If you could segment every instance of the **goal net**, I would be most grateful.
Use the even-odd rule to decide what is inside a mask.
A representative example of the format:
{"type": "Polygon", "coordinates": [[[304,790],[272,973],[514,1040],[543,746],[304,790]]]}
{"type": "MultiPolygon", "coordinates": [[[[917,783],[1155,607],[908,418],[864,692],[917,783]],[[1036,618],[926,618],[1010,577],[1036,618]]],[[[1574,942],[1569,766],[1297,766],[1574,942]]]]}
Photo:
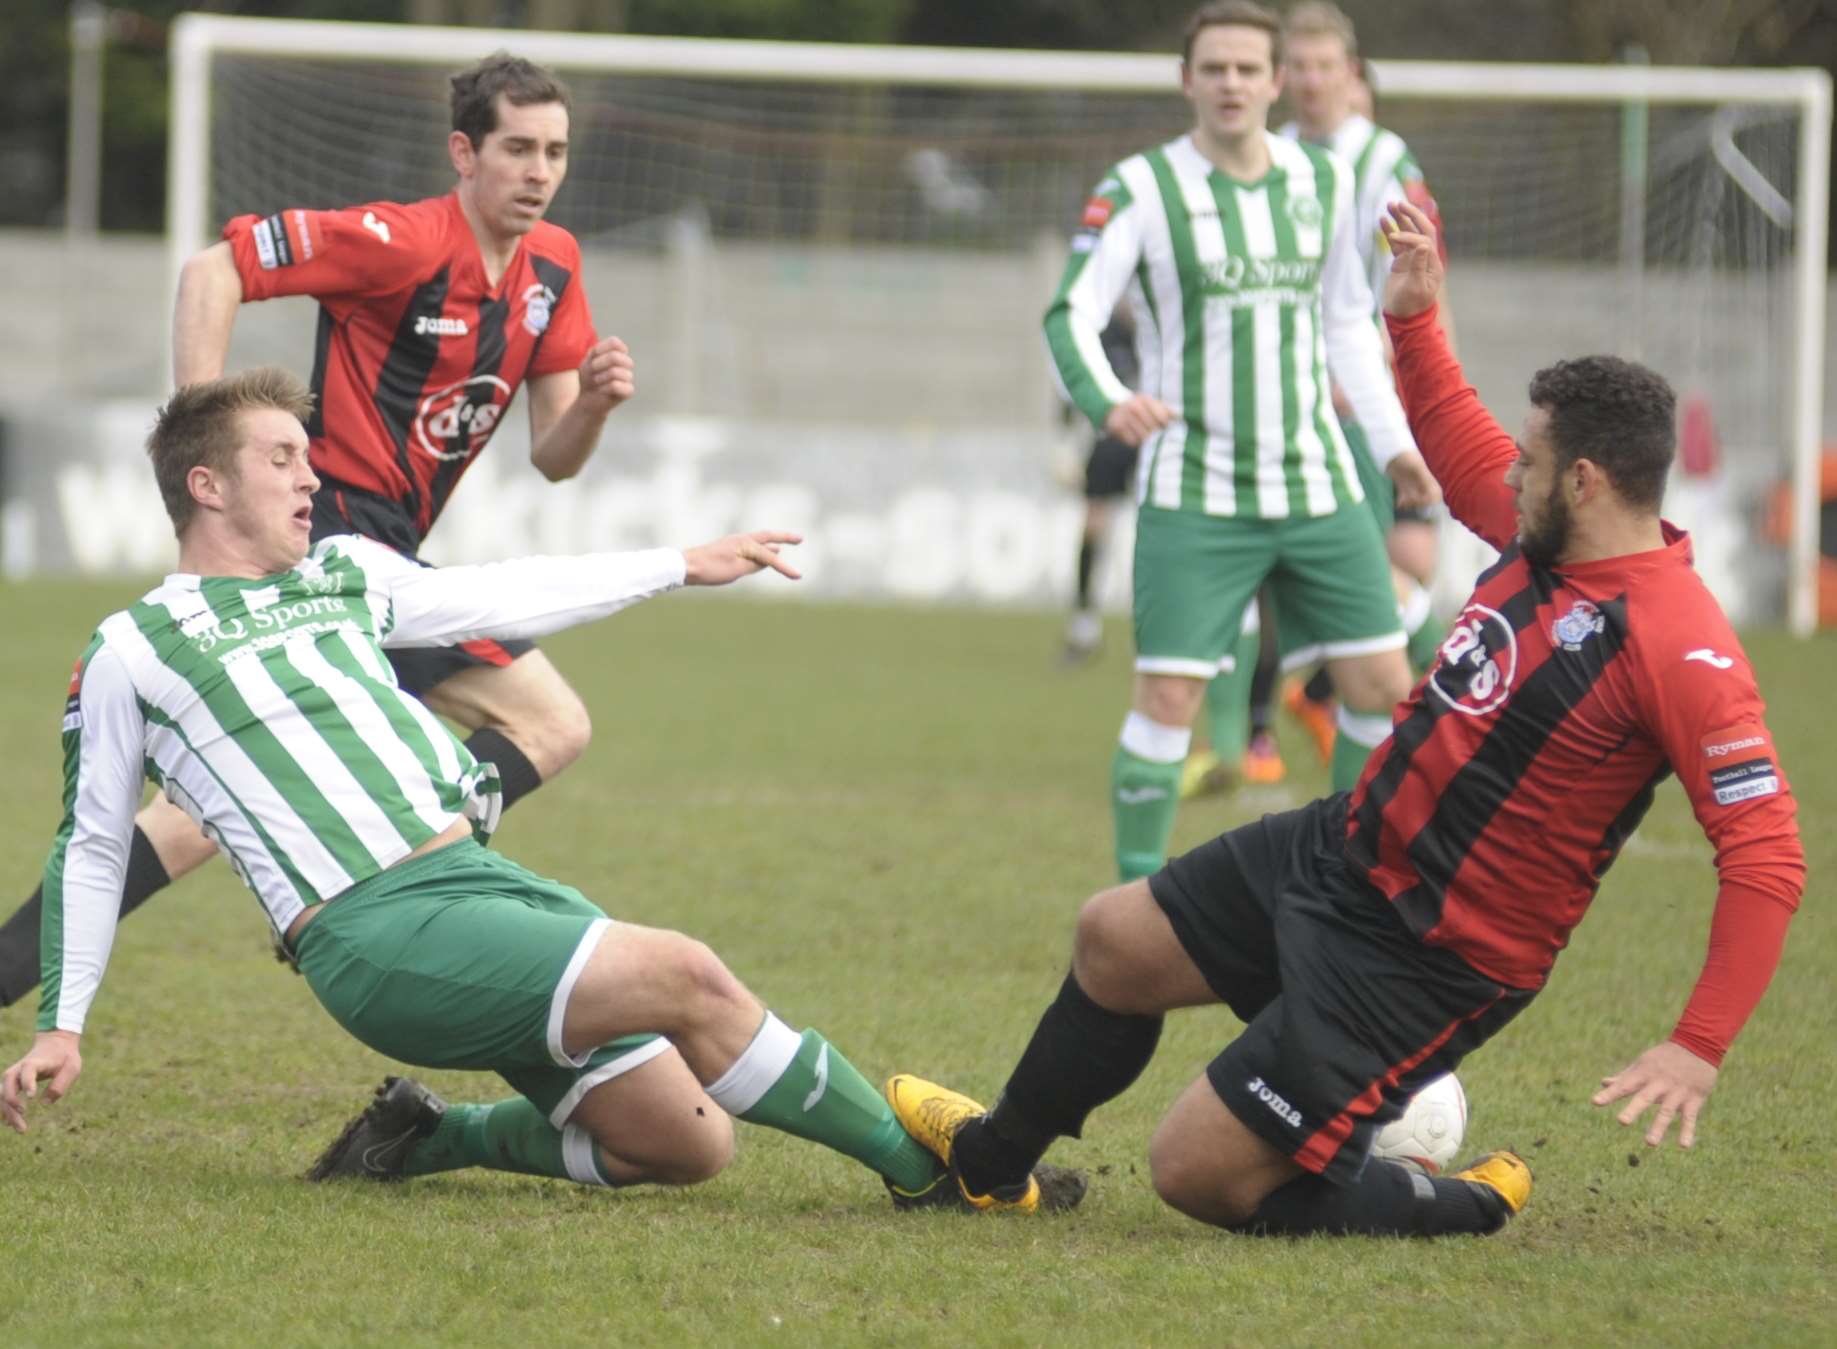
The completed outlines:
{"type": "MultiPolygon", "coordinates": [[[[1111,162],[1187,128],[1174,56],[945,51],[314,24],[188,16],[175,41],[170,235],[176,259],[205,243],[232,214],[434,195],[448,189],[446,73],[500,47],[556,67],[575,93],[570,171],[550,217],[580,237],[597,326],[633,344],[642,391],[573,498],[539,492],[496,450],[473,469],[499,489],[462,491],[436,538],[454,552],[507,551],[522,539],[507,511],[546,546],[642,542],[771,510],[810,530],[829,592],[1055,603],[1067,586],[1080,505],[1052,473],[1075,434],[1060,427],[1039,328],[1084,197],[1111,162]],[[463,522],[468,499],[494,511],[491,533],[463,522]]],[[[1380,121],[1403,135],[1424,167],[1447,227],[1461,356],[1487,403],[1514,427],[1530,372],[1562,356],[1605,350],[1642,359],[1673,379],[1687,412],[1671,511],[1698,531],[1702,567],[1727,606],[1744,619],[1808,618],[1810,493],[1801,493],[1791,539],[1764,528],[1768,498],[1815,469],[1820,432],[1828,83],[1810,74],[1379,63],[1380,121]]],[[[236,357],[305,362],[310,319],[244,311],[236,357]]],[[[1463,591],[1476,560],[1454,538],[1450,585],[1463,591]]]]}

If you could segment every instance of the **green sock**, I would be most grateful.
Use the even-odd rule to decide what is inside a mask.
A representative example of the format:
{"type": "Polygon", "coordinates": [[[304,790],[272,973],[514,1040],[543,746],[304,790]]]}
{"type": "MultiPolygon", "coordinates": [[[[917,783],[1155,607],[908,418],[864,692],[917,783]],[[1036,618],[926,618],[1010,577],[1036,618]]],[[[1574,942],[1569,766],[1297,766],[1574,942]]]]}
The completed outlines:
{"type": "Polygon", "coordinates": [[[1389,714],[1354,711],[1342,705],[1337,716],[1337,732],[1330,768],[1331,789],[1336,792],[1349,790],[1355,786],[1373,749],[1383,742],[1391,732],[1389,714]]]}
{"type": "Polygon", "coordinates": [[[473,1167],[604,1184],[608,1183],[599,1165],[597,1150],[583,1130],[575,1140],[576,1170],[590,1165],[593,1181],[569,1169],[567,1138],[534,1103],[520,1096],[487,1105],[451,1104],[434,1133],[417,1144],[410,1154],[404,1171],[412,1176],[473,1167]]]}
{"type": "Polygon", "coordinates": [[[1425,609],[1421,622],[1408,633],[1407,653],[1413,672],[1419,676],[1426,672],[1436,659],[1440,646],[1446,635],[1446,626],[1429,610],[1425,609]]]}
{"type": "Polygon", "coordinates": [[[938,1159],[902,1129],[887,1102],[838,1051],[813,1029],[799,1035],[769,1011],[750,1045],[722,1077],[706,1089],[717,1104],[738,1118],[817,1142],[863,1163],[903,1190],[915,1192],[928,1186],[942,1170],[938,1159]]]}
{"type": "Polygon", "coordinates": [[[1120,879],[1127,881],[1149,876],[1161,867],[1177,810],[1179,785],[1184,756],[1169,763],[1144,759],[1120,744],[1114,754],[1112,769],[1112,801],[1115,826],[1116,857],[1120,879]]]}
{"type": "Polygon", "coordinates": [[[1211,680],[1207,688],[1206,701],[1211,748],[1223,765],[1235,769],[1244,756],[1248,743],[1249,699],[1259,652],[1260,634],[1256,630],[1240,635],[1233,652],[1235,662],[1233,670],[1220,673],[1211,680]]]}

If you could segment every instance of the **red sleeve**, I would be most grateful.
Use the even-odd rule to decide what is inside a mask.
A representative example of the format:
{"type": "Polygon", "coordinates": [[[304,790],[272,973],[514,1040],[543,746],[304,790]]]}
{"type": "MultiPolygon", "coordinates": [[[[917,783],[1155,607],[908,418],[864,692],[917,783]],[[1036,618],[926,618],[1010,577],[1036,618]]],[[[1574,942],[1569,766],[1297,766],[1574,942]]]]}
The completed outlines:
{"type": "Polygon", "coordinates": [[[527,375],[534,377],[576,369],[597,340],[585,291],[579,250],[571,235],[561,234],[567,246],[556,259],[569,271],[569,280],[553,309],[549,325],[530,363],[527,375]]]}
{"type": "Polygon", "coordinates": [[[1481,403],[1475,390],[1466,383],[1432,309],[1406,319],[1385,315],[1394,351],[1394,369],[1411,431],[1454,516],[1493,547],[1503,550],[1516,534],[1516,511],[1511,494],[1502,477],[1517,457],[1517,445],[1481,403]]]}
{"type": "Polygon", "coordinates": [[[1692,571],[1679,567],[1680,588],[1662,596],[1645,620],[1656,632],[1641,632],[1639,662],[1646,722],[1690,800],[1697,819],[1713,845],[1720,886],[1706,965],[1673,1038],[1707,1061],[1718,1064],[1763,993],[1777,965],[1787,923],[1802,894],[1806,870],[1793,797],[1776,752],[1751,666],[1720,610],[1692,571]]]}
{"type": "Polygon", "coordinates": [[[326,297],[387,294],[418,283],[441,265],[443,252],[438,219],[425,211],[395,203],[375,203],[338,210],[316,211],[292,208],[268,216],[242,215],[227,223],[221,236],[230,243],[246,301],[292,295],[326,297]]]}
{"type": "Polygon", "coordinates": [[[1705,965],[1684,1012],[1670,1038],[1699,1057],[1718,1066],[1765,991],[1778,962],[1793,908],[1772,896],[1725,884],[1717,897],[1705,965]]]}

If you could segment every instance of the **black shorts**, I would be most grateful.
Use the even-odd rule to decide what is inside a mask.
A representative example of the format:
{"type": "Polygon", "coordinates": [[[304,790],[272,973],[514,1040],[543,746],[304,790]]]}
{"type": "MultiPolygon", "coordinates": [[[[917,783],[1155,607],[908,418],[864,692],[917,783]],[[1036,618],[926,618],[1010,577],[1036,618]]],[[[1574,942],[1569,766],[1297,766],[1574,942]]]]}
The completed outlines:
{"type": "Polygon", "coordinates": [[[1499,985],[1444,949],[1425,945],[1407,929],[1384,898],[1348,872],[1344,861],[1345,793],[1231,831],[1168,863],[1148,884],[1182,944],[1220,999],[1248,1024],[1207,1069],[1221,1100],[1246,1127],[1306,1169],[1340,1185],[1353,1182],[1362,1171],[1376,1130],[1397,1117],[1415,1090],[1454,1067],[1527,1005],[1533,992],[1499,985]]]}
{"type": "Polygon", "coordinates": [[[1138,449],[1112,437],[1104,436],[1095,441],[1086,465],[1084,494],[1087,498],[1100,499],[1126,495],[1132,490],[1138,459],[1138,449]]]}
{"type": "MultiPolygon", "coordinates": [[[[381,496],[325,478],[313,498],[312,541],[338,534],[358,533],[384,544],[426,567],[416,555],[421,539],[412,519],[399,504],[381,496]]],[[[532,641],[480,639],[446,647],[406,648],[385,651],[403,689],[420,697],[463,670],[483,666],[505,667],[536,646],[532,641]]]]}

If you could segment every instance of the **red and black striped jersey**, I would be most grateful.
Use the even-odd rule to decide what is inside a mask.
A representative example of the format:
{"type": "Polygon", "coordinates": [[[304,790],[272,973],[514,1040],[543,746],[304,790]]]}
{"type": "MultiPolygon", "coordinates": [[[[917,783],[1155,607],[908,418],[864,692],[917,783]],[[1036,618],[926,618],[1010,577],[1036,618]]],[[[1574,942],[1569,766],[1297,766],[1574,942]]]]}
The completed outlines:
{"type": "Polygon", "coordinates": [[[1456,517],[1502,553],[1482,575],[1426,677],[1396,712],[1391,738],[1373,753],[1349,804],[1347,858],[1426,943],[1448,947],[1491,978],[1515,987],[1538,988],[1663,779],[1676,772],[1715,851],[1723,894],[1763,895],[1794,908],[1805,872],[1791,793],[1772,740],[1752,669],[1721,609],[1693,569],[1688,537],[1666,523],[1663,547],[1604,560],[1551,567],[1534,565],[1518,550],[1513,492],[1502,481],[1518,450],[1466,383],[1431,314],[1390,322],[1403,397],[1416,438],[1456,517]]]}
{"type": "Polygon", "coordinates": [[[317,404],[308,428],[312,465],[320,475],[397,503],[420,537],[430,529],[460,477],[485,445],[524,379],[576,368],[596,339],[583,285],[579,247],[568,231],[541,221],[523,240],[497,285],[488,284],[481,253],[455,193],[409,204],[381,202],[328,211],[286,209],[270,216],[239,216],[224,226],[247,301],[306,294],[321,303],[312,384],[317,404]]]}

